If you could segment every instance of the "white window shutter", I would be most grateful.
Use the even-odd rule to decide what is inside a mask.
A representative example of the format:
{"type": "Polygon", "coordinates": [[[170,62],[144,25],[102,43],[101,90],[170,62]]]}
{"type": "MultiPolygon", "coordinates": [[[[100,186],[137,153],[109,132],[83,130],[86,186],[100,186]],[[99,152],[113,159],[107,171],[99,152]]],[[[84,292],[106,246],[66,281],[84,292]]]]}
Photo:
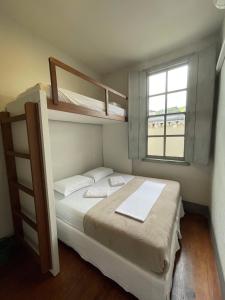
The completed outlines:
{"type": "Polygon", "coordinates": [[[129,73],[128,101],[128,112],[129,134],[129,159],[141,159],[146,157],[146,139],[147,135],[146,131],[147,107],[147,89],[146,72],[133,71],[129,73]]]}
{"type": "Polygon", "coordinates": [[[196,113],[195,130],[194,153],[194,157],[193,162],[206,165],[209,161],[210,153],[211,138],[212,124],[213,115],[214,97],[215,80],[216,64],[216,46],[212,46],[200,52],[199,51],[198,66],[198,79],[197,90],[196,113]]]}
{"type": "Polygon", "coordinates": [[[128,155],[129,159],[138,159],[139,157],[139,105],[139,73],[138,71],[134,71],[129,73],[128,90],[128,122],[129,134],[128,139],[129,137],[129,142],[128,155]]]}
{"type": "Polygon", "coordinates": [[[140,102],[139,115],[139,120],[140,118],[139,127],[139,159],[142,159],[146,157],[147,151],[147,103],[147,73],[145,72],[140,72],[139,75],[140,93],[140,97],[139,104],[140,102]]]}
{"type": "Polygon", "coordinates": [[[193,162],[194,156],[194,152],[195,130],[195,118],[196,108],[197,88],[197,84],[198,62],[198,55],[193,55],[190,59],[188,63],[189,68],[188,75],[188,89],[187,98],[186,111],[186,115],[185,126],[186,124],[185,133],[185,153],[184,155],[185,161],[189,162],[193,162]]]}
{"type": "Polygon", "coordinates": [[[216,65],[216,44],[203,50],[192,56],[189,62],[189,84],[187,104],[186,123],[185,157],[185,160],[193,163],[207,165],[209,161],[211,140],[212,123],[213,115],[214,93],[216,65]]]}

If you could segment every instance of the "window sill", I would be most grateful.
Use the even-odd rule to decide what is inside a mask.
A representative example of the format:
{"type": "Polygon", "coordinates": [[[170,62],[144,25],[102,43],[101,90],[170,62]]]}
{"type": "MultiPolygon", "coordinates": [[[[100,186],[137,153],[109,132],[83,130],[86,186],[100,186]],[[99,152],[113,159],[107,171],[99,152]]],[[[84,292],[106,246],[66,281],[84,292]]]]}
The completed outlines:
{"type": "Polygon", "coordinates": [[[145,157],[147,158],[142,159],[142,161],[150,162],[159,163],[163,163],[174,164],[178,165],[189,166],[190,164],[190,163],[186,161],[176,160],[163,159],[157,158],[145,157]]]}

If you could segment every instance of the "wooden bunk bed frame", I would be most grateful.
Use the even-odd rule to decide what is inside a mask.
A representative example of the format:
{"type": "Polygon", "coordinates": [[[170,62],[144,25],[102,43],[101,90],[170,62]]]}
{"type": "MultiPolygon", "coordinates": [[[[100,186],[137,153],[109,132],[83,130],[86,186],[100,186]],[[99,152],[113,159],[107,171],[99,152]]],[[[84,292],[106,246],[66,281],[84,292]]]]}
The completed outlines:
{"type": "MultiPolygon", "coordinates": [[[[43,153],[41,139],[41,128],[39,114],[39,104],[32,102],[25,102],[25,113],[18,115],[12,116],[6,111],[0,112],[0,121],[4,153],[6,163],[6,167],[13,222],[16,240],[27,248],[33,254],[35,258],[40,264],[42,273],[48,272],[52,267],[51,247],[48,208],[44,172],[43,153]],[[14,151],[12,128],[12,123],[26,121],[26,126],[28,139],[29,153],[23,153],[14,151]],[[18,181],[16,166],[16,158],[20,158],[30,160],[32,180],[32,188],[27,187],[18,181]],[[33,197],[36,217],[35,221],[24,213],[21,209],[19,190],[33,197]],[[23,221],[37,233],[38,241],[38,254],[24,236],[23,221]]],[[[50,57],[49,61],[52,95],[52,99],[47,99],[47,107],[48,109],[100,118],[124,122],[127,121],[127,117],[109,113],[109,93],[115,94],[123,99],[128,100],[126,96],[95,80],[73,68],[54,58],[50,57]],[[64,103],[59,101],[57,83],[56,66],[75,75],[92,84],[105,90],[105,111],[97,111],[70,103],[64,103]]]]}
{"type": "Polygon", "coordinates": [[[50,74],[52,94],[52,99],[48,99],[48,109],[56,110],[84,115],[101,118],[105,118],[107,119],[125,122],[127,121],[127,116],[122,116],[114,114],[109,114],[109,93],[116,95],[125,100],[129,100],[127,96],[111,88],[84,74],[68,65],[67,65],[60,61],[50,56],[49,61],[50,74]],[[56,66],[72,74],[77,76],[86,81],[93,84],[98,87],[104,89],[105,93],[105,111],[97,111],[80,106],[70,103],[59,102],[58,92],[57,77],[56,66]]]}

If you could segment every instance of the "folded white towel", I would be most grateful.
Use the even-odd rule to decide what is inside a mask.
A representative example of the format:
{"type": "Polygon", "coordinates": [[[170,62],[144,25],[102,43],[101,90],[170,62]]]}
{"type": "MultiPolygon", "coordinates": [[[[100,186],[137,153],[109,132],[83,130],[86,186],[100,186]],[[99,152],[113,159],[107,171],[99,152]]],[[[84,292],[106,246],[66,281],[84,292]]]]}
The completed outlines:
{"type": "Polygon", "coordinates": [[[84,197],[89,198],[103,198],[108,197],[109,193],[108,188],[106,187],[90,187],[86,192],[84,196],[84,197]]]}
{"type": "Polygon", "coordinates": [[[109,178],[110,185],[114,187],[115,186],[120,186],[125,184],[125,181],[123,177],[121,176],[114,176],[109,178]]]}
{"type": "Polygon", "coordinates": [[[160,195],[166,184],[150,181],[145,181],[140,187],[125,200],[122,203],[116,210],[116,212],[143,222],[144,222],[147,217],[149,214],[152,208],[158,199],[160,195]]]}

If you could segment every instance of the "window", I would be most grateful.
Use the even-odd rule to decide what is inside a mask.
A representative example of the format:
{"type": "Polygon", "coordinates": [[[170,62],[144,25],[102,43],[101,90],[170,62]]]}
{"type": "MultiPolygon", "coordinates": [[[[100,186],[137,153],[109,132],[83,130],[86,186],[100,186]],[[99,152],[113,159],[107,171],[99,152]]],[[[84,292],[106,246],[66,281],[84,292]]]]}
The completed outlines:
{"type": "Polygon", "coordinates": [[[188,64],[182,64],[170,67],[169,67],[160,71],[148,74],[148,101],[147,134],[147,157],[172,160],[184,160],[185,128],[187,94],[188,92],[188,64]]]}

